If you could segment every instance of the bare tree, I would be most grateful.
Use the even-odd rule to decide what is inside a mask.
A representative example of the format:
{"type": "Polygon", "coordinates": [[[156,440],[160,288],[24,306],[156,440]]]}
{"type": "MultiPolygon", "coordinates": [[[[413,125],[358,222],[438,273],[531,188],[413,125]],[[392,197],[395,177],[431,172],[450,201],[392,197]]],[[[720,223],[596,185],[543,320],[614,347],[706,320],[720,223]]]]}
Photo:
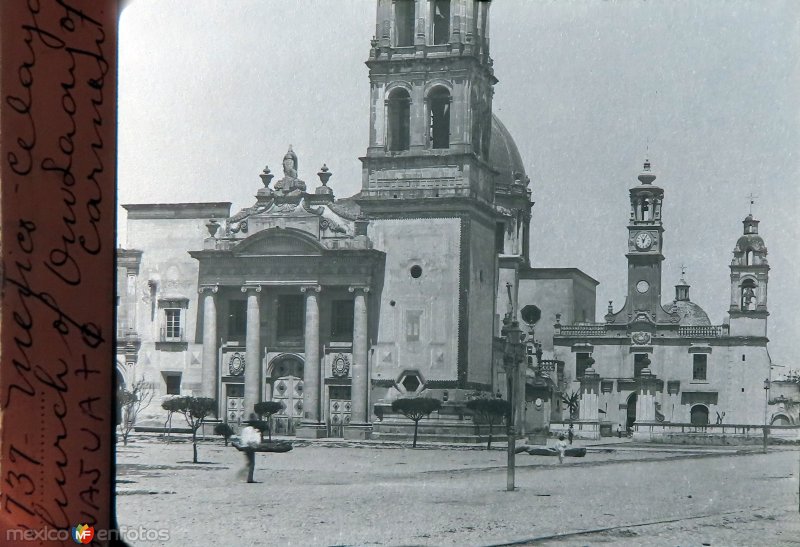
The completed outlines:
{"type": "Polygon", "coordinates": [[[138,417],[143,410],[149,406],[154,394],[152,386],[142,377],[131,385],[130,389],[121,389],[118,396],[118,403],[121,415],[120,431],[123,439],[124,446],[127,446],[128,438],[136,423],[138,417]]]}

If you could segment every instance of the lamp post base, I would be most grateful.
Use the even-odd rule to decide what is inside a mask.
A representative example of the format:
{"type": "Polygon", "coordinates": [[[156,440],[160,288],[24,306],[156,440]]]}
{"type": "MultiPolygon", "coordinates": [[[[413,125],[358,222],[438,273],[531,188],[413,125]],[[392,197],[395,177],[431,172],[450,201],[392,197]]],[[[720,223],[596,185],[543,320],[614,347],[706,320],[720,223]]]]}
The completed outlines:
{"type": "Polygon", "coordinates": [[[508,433],[507,474],[507,491],[515,491],[515,462],[516,440],[516,432],[514,427],[508,428],[508,433]]]}

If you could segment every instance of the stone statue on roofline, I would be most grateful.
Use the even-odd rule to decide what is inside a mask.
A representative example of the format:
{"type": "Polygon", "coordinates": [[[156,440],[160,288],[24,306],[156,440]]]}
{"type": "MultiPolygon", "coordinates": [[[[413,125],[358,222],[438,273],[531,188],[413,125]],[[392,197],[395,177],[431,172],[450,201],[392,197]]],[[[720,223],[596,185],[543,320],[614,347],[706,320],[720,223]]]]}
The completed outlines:
{"type": "Polygon", "coordinates": [[[290,145],[288,150],[282,161],[283,167],[284,177],[276,182],[274,186],[274,190],[278,195],[287,196],[294,196],[299,195],[306,191],[306,183],[298,178],[298,160],[297,156],[290,145]]]}

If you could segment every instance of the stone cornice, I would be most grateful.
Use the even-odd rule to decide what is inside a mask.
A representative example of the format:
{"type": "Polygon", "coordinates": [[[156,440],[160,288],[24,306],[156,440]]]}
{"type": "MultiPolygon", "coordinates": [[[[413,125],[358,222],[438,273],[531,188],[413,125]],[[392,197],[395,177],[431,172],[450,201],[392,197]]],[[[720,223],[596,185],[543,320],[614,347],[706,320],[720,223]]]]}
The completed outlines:
{"type": "Polygon", "coordinates": [[[170,203],[148,204],[123,204],[122,206],[127,212],[128,220],[137,219],[193,219],[226,218],[230,216],[231,202],[198,202],[196,203],[170,203]]]}

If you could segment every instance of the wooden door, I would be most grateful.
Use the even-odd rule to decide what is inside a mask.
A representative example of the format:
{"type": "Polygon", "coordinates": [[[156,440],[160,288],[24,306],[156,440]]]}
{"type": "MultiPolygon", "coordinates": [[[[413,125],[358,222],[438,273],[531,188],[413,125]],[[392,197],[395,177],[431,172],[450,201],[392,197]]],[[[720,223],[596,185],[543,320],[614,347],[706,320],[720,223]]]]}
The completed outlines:
{"type": "Polygon", "coordinates": [[[329,386],[329,393],[328,433],[329,437],[343,437],[343,428],[350,423],[351,415],[351,388],[348,386],[329,386]]]}
{"type": "Polygon", "coordinates": [[[280,402],[283,406],[282,410],[274,415],[275,433],[285,435],[294,435],[297,427],[299,424],[303,414],[303,379],[293,376],[285,376],[277,379],[273,386],[273,401],[280,402]]]}

